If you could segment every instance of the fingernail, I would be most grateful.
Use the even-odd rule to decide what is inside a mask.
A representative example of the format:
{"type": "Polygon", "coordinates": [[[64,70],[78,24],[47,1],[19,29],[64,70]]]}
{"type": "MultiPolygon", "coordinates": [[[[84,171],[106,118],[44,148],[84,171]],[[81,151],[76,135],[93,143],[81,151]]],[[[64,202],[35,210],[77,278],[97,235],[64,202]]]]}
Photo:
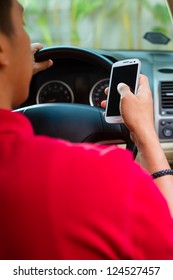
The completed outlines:
{"type": "Polygon", "coordinates": [[[49,60],[48,63],[48,67],[51,67],[53,65],[53,61],[51,60],[49,60]]]}

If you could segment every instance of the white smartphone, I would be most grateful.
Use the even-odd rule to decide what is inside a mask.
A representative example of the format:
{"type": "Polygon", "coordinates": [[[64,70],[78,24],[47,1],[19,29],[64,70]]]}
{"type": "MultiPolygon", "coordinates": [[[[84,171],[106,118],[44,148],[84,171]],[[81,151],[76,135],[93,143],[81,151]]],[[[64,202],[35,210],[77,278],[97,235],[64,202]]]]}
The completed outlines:
{"type": "Polygon", "coordinates": [[[119,106],[120,100],[120,96],[117,90],[117,85],[122,82],[128,85],[133,93],[136,94],[138,83],[141,65],[141,63],[139,59],[130,59],[126,60],[122,60],[117,62],[113,64],[111,71],[109,86],[109,90],[108,94],[106,110],[105,114],[105,118],[106,122],[111,123],[121,123],[124,121],[123,120],[120,114],[119,106]]]}

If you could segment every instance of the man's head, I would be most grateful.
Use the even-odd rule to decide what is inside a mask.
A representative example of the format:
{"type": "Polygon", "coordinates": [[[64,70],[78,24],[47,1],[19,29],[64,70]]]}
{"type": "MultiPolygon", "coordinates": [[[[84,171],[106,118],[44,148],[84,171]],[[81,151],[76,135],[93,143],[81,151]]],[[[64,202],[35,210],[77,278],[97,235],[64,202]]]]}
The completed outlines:
{"type": "Polygon", "coordinates": [[[17,0],[0,0],[0,108],[11,108],[16,106],[23,102],[27,98],[29,89],[29,84],[31,79],[32,73],[32,58],[30,46],[30,40],[24,28],[23,23],[23,9],[17,0]]]}

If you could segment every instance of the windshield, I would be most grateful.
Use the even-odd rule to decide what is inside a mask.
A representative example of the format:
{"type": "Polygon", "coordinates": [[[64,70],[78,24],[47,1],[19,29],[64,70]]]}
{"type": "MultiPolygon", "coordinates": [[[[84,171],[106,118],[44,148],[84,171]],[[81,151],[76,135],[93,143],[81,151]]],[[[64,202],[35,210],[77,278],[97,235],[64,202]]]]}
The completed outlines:
{"type": "Polygon", "coordinates": [[[144,50],[173,50],[173,43],[171,39],[173,38],[173,28],[171,18],[166,0],[79,0],[20,0],[19,2],[25,7],[25,16],[26,28],[31,38],[31,42],[42,42],[44,46],[63,45],[72,45],[87,48],[97,49],[144,50]]]}

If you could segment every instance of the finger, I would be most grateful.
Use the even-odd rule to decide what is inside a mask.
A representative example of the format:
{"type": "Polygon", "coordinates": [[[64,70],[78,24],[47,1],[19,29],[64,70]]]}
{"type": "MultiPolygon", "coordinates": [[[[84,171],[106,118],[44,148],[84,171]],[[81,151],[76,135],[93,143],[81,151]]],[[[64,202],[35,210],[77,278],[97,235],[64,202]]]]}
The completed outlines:
{"type": "Polygon", "coordinates": [[[149,94],[147,93],[151,94],[150,91],[150,87],[148,78],[144,75],[141,74],[139,80],[139,84],[137,94],[137,95],[139,98],[141,94],[142,96],[145,91],[145,95],[149,94]]]}
{"type": "Polygon", "coordinates": [[[144,75],[140,74],[139,80],[139,84],[138,89],[142,86],[145,86],[143,85],[148,86],[149,86],[149,82],[147,77],[144,75]]]}
{"type": "Polygon", "coordinates": [[[45,70],[53,65],[53,61],[51,60],[46,61],[37,63],[34,64],[34,70],[33,68],[34,74],[35,74],[41,71],[45,70]]]}
{"type": "Polygon", "coordinates": [[[42,49],[43,47],[44,46],[40,43],[35,43],[31,44],[31,50],[34,55],[37,51],[42,49]]]}
{"type": "MultiPolygon", "coordinates": [[[[104,99],[101,103],[101,106],[104,110],[106,107],[107,101],[105,100],[104,99]]],[[[104,91],[107,96],[108,94],[108,92],[109,88],[107,86],[107,89],[106,87],[104,91]]]]}
{"type": "Polygon", "coordinates": [[[104,110],[106,107],[107,101],[105,100],[104,99],[101,103],[101,106],[104,110]]]}
{"type": "Polygon", "coordinates": [[[107,88],[109,87],[105,88],[105,94],[108,95],[108,92],[109,88],[107,88]]]}

